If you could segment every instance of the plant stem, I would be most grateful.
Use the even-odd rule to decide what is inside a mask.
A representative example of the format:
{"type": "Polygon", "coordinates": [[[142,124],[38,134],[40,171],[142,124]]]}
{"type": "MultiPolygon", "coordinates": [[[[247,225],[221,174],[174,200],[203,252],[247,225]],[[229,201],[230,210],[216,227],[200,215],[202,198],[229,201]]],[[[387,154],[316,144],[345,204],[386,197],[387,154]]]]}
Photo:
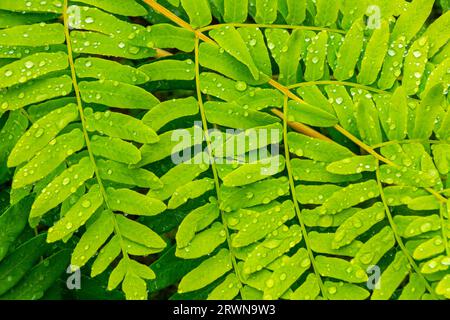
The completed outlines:
{"type": "Polygon", "coordinates": [[[395,223],[386,200],[383,187],[380,179],[379,162],[377,162],[377,168],[376,173],[377,181],[380,193],[380,196],[382,200],[389,223],[393,231],[396,241],[404,255],[406,256],[411,266],[421,279],[429,293],[433,296],[433,299],[439,300],[435,294],[433,289],[425,278],[422,274],[419,268],[409,253],[408,249],[405,246],[398,231],[396,223],[395,223]]]}
{"type": "MultiPolygon", "coordinates": [[[[216,196],[219,205],[220,203],[220,184],[217,167],[212,152],[212,143],[211,138],[209,134],[208,128],[208,124],[204,107],[203,98],[201,90],[200,77],[199,52],[199,38],[195,38],[195,77],[197,97],[202,121],[203,131],[205,136],[206,144],[207,142],[208,157],[211,161],[211,167],[214,179],[215,184],[216,196]]],[[[225,214],[221,209],[220,211],[221,218],[226,234],[227,244],[229,249],[233,268],[239,282],[239,287],[242,297],[242,290],[243,286],[236,259],[232,247],[231,239],[225,214]]]]}
{"type": "Polygon", "coordinates": [[[323,284],[320,274],[316,265],[314,255],[311,249],[310,243],[307,231],[305,225],[301,216],[301,211],[298,202],[295,189],[295,184],[290,160],[290,156],[288,138],[288,124],[286,120],[288,117],[288,98],[286,95],[284,98],[284,104],[283,111],[284,109],[283,126],[283,132],[285,151],[286,168],[287,170],[288,176],[292,199],[293,200],[296,213],[302,232],[305,243],[306,248],[308,252],[314,272],[317,278],[320,289],[324,298],[329,298],[323,284]]]}
{"type": "MultiPolygon", "coordinates": [[[[89,135],[86,128],[86,122],[80,91],[78,86],[78,82],[76,74],[72,49],[69,26],[69,19],[67,11],[68,7],[68,0],[64,0],[63,16],[64,20],[64,29],[67,47],[69,63],[70,67],[72,80],[76,97],[78,110],[80,117],[83,133],[90,160],[94,168],[95,176],[104,200],[104,202],[109,211],[113,213],[108,202],[107,194],[102,180],[100,177],[99,172],[94,155],[92,151],[89,135]]],[[[117,221],[114,214],[112,214],[114,226],[114,232],[119,238],[121,244],[121,248],[124,259],[128,260],[129,258],[117,221]]]]}

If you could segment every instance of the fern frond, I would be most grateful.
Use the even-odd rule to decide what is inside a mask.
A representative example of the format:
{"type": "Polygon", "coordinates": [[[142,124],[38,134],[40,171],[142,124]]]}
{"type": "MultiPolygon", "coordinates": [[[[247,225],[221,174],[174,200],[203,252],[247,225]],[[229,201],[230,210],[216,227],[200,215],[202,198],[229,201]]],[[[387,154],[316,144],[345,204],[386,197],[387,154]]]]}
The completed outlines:
{"type": "Polygon", "coordinates": [[[108,277],[108,290],[114,290],[120,285],[127,299],[145,299],[165,288],[178,285],[174,299],[449,299],[450,226],[449,222],[450,112],[448,107],[449,67],[449,12],[429,20],[435,0],[403,1],[243,0],[91,1],[4,1],[0,3],[0,197],[5,195],[11,205],[0,205],[0,297],[6,299],[39,299],[50,288],[71,262],[72,271],[89,266],[92,276],[108,277]],[[378,282],[370,286],[372,272],[379,273],[378,282]],[[58,242],[58,249],[47,244],[58,242]]]}

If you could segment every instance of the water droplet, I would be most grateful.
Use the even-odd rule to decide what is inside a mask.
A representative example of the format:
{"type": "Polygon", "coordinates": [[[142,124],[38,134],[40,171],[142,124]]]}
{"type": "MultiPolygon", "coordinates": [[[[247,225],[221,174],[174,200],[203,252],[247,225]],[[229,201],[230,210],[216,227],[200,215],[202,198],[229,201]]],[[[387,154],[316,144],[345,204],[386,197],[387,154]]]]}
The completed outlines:
{"type": "Polygon", "coordinates": [[[41,128],[36,131],[34,136],[37,138],[41,137],[43,135],[44,131],[45,130],[41,128]]]}
{"type": "Polygon", "coordinates": [[[334,286],[332,286],[328,288],[328,289],[329,294],[333,294],[332,295],[336,293],[337,292],[337,288],[334,286]]]}
{"type": "Polygon", "coordinates": [[[419,51],[414,51],[413,53],[414,57],[418,58],[422,56],[422,53],[419,51]]]}
{"type": "Polygon", "coordinates": [[[239,81],[238,81],[235,86],[236,90],[241,91],[241,92],[246,90],[247,88],[247,84],[245,82],[239,81]]]}
{"type": "Polygon", "coordinates": [[[423,224],[420,227],[420,231],[424,233],[430,231],[432,227],[431,223],[427,222],[423,224]]]}
{"type": "Polygon", "coordinates": [[[269,279],[266,281],[266,285],[268,288],[272,288],[274,286],[274,282],[273,279],[269,279]]]}
{"type": "Polygon", "coordinates": [[[89,208],[91,206],[91,202],[88,200],[86,200],[82,202],[82,207],[85,208],[89,208]]]}

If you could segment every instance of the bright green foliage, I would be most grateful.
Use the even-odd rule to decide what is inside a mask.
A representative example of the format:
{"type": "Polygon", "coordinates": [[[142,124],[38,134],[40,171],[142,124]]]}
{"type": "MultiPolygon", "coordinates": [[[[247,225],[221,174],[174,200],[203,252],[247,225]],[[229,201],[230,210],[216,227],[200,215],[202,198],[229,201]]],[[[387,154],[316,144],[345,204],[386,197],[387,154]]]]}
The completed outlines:
{"type": "Polygon", "coordinates": [[[161,12],[152,0],[81,0],[77,1],[1,0],[0,5],[0,299],[39,299],[67,294],[57,286],[68,278],[66,272],[82,269],[82,289],[72,294],[76,298],[91,297],[107,287],[113,298],[139,299],[224,299],[361,300],[450,299],[450,203],[450,157],[449,60],[450,18],[446,1],[420,0],[342,0],[177,0],[157,1],[168,10],[161,12]],[[443,14],[432,13],[433,7],[443,7],[443,14]]]}

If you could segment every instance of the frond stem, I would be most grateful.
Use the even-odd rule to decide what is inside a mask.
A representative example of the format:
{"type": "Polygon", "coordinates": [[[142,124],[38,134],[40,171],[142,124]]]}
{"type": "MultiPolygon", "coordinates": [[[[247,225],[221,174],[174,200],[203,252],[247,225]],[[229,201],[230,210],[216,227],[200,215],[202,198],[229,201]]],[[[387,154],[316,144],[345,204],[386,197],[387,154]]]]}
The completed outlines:
{"type": "Polygon", "coordinates": [[[337,29],[326,28],[322,27],[306,26],[282,25],[283,24],[259,24],[237,23],[223,23],[221,24],[210,25],[205,27],[197,29],[197,31],[202,32],[209,31],[221,27],[226,26],[235,27],[239,27],[246,28],[244,27],[261,28],[284,29],[298,30],[321,31],[333,32],[335,33],[346,34],[346,31],[337,29]]]}
{"type": "MultiPolygon", "coordinates": [[[[205,138],[207,144],[208,156],[211,161],[211,167],[214,179],[217,200],[220,204],[220,184],[217,167],[213,156],[212,155],[212,143],[211,138],[209,134],[208,128],[208,124],[204,107],[203,98],[201,90],[200,81],[199,49],[199,39],[200,38],[196,37],[195,42],[195,75],[196,89],[198,101],[202,122],[203,130],[205,138]]],[[[241,280],[241,278],[237,264],[236,258],[233,252],[229,230],[227,221],[225,217],[225,213],[220,209],[221,218],[226,234],[227,244],[229,249],[233,267],[235,273],[240,284],[239,288],[242,296],[242,292],[241,290],[243,287],[241,280]]]]}
{"type": "Polygon", "coordinates": [[[305,225],[301,216],[301,211],[298,202],[295,189],[295,185],[290,159],[289,147],[288,138],[288,124],[286,120],[288,117],[288,98],[287,96],[284,97],[283,112],[283,137],[285,149],[285,159],[292,199],[293,200],[296,213],[302,232],[308,254],[310,258],[312,267],[317,278],[320,289],[324,298],[329,298],[323,284],[322,280],[315,261],[314,255],[311,249],[310,243],[305,225]]]}
{"type": "MultiPolygon", "coordinates": [[[[75,68],[70,35],[69,24],[69,19],[67,11],[68,9],[68,0],[64,0],[63,16],[64,24],[64,29],[67,47],[69,64],[71,72],[72,82],[73,84],[77,102],[77,106],[80,117],[83,133],[90,160],[93,166],[96,179],[105,202],[106,206],[110,212],[114,212],[110,208],[106,191],[102,179],[100,178],[99,171],[91,146],[89,135],[86,128],[86,121],[80,92],[77,78],[75,68]]],[[[128,260],[129,258],[127,251],[125,249],[125,245],[116,219],[113,213],[114,232],[119,238],[121,245],[121,249],[124,259],[128,260]]]]}
{"type": "Polygon", "coordinates": [[[393,230],[395,239],[401,250],[408,260],[411,266],[418,275],[425,286],[428,292],[432,295],[434,299],[439,300],[435,294],[433,289],[423,275],[408,250],[405,246],[398,231],[397,226],[394,220],[388,205],[386,199],[380,177],[380,164],[378,160],[377,165],[376,176],[381,199],[385,208],[385,212],[392,230],[393,230]]]}

